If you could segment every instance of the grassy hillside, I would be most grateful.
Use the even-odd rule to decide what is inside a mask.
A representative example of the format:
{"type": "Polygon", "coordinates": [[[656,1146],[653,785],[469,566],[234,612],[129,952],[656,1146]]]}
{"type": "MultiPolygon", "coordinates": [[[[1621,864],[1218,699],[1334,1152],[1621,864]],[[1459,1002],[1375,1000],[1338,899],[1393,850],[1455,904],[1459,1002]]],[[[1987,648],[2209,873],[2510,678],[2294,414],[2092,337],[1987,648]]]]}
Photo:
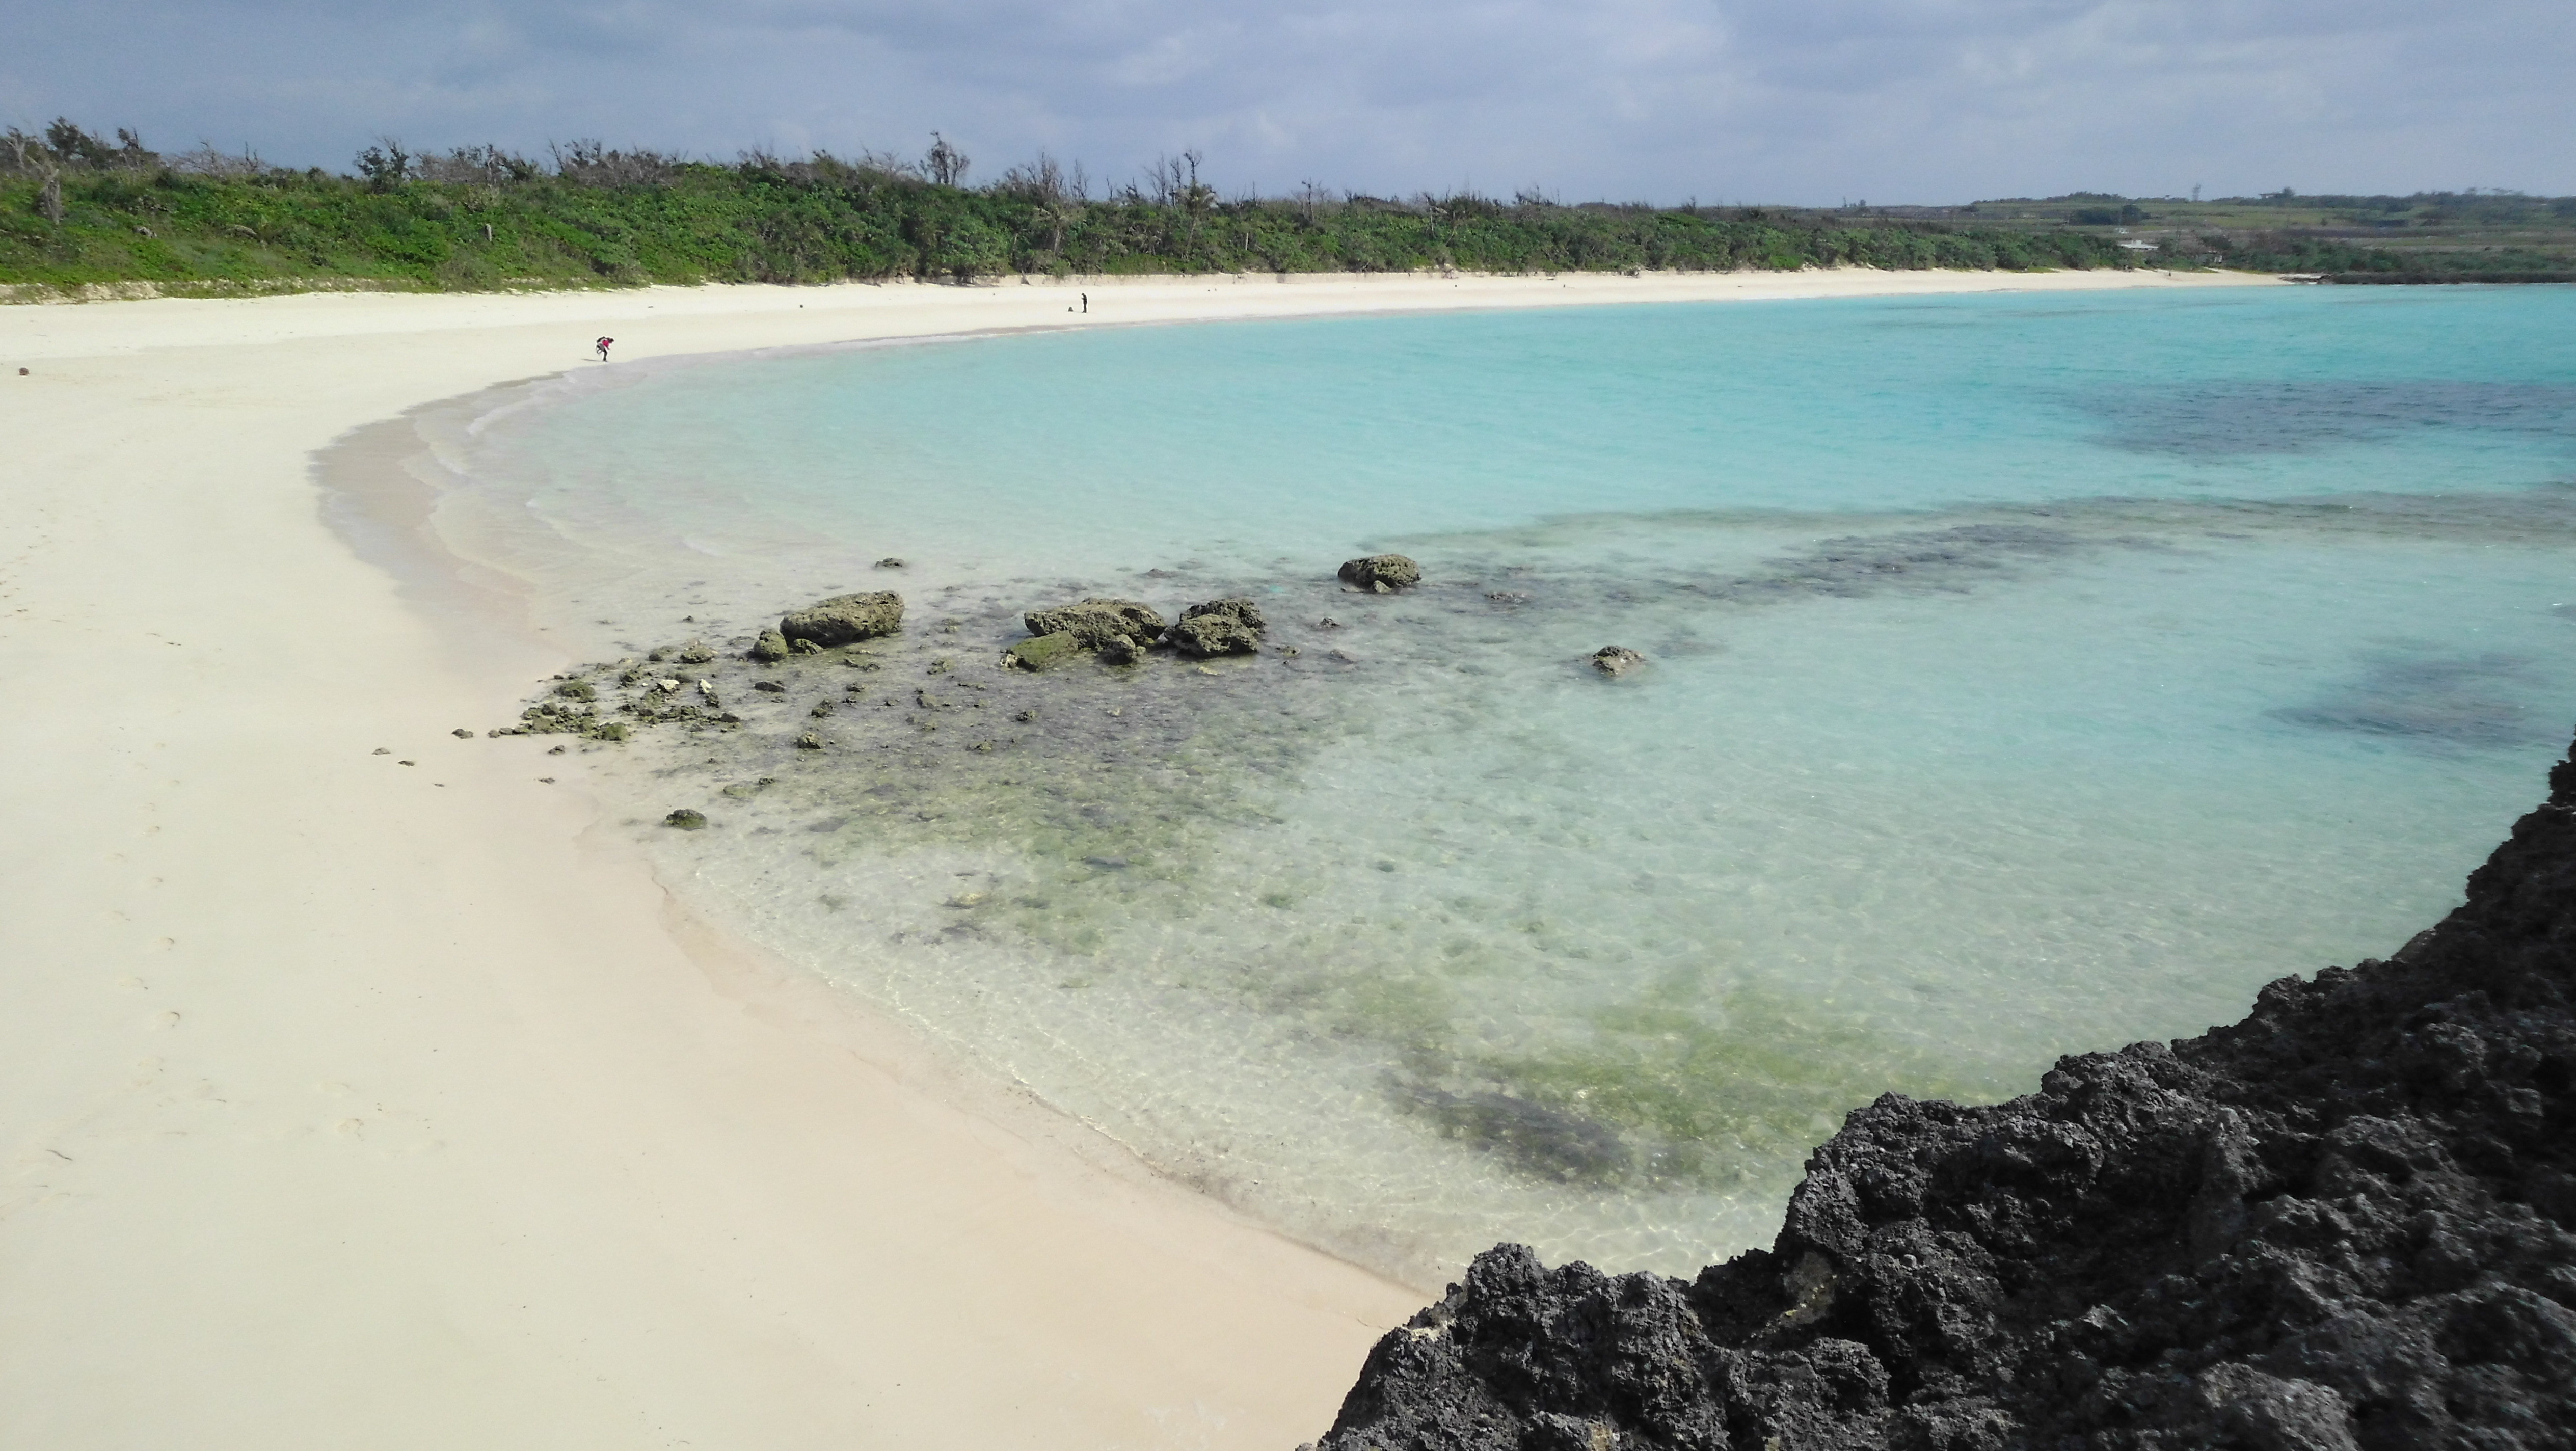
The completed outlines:
{"type": "Polygon", "coordinates": [[[1776,269],[1855,264],[1892,268],[2232,267],[2370,277],[2576,278],[2576,202],[2497,197],[2262,199],[2203,204],[2086,196],[1941,208],[1654,208],[1461,195],[1394,200],[1310,192],[1296,199],[1224,198],[1198,181],[1192,157],[1100,198],[1043,160],[981,188],[961,185],[965,159],[942,146],[922,161],[752,158],[728,166],[578,145],[541,164],[487,147],[420,156],[378,146],[360,156],[357,176],[270,168],[250,158],[156,156],[128,131],[112,146],[63,121],[42,136],[0,135],[0,285],[47,290],[139,282],[186,294],[349,286],[463,290],[712,281],[958,280],[1015,273],[1071,274],[1459,270],[1502,272],[1776,269]]]}
{"type": "Polygon", "coordinates": [[[809,282],[900,277],[961,280],[1012,273],[1087,274],[1265,271],[1776,269],[1855,263],[1886,267],[2056,268],[2134,266],[2134,259],[2104,238],[1942,222],[1744,209],[1566,206],[1463,195],[1405,203],[1362,197],[1227,200],[1178,170],[1165,185],[1086,199],[1047,166],[1017,169],[989,188],[942,184],[894,163],[755,159],[727,166],[581,148],[545,167],[492,151],[423,158],[380,156],[363,177],[276,170],[206,158],[172,166],[140,150],[94,146],[16,165],[0,150],[0,283],[62,287],[147,280],[177,291],[344,284],[451,289],[716,281],[809,282]]]}

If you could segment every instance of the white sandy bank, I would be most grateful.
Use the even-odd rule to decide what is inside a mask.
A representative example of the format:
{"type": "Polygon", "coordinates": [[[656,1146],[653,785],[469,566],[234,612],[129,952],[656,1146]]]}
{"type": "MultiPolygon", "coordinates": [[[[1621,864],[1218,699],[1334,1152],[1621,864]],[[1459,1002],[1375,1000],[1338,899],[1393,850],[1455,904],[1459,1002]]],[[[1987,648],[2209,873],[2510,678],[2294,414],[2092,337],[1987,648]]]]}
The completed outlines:
{"type": "Polygon", "coordinates": [[[445,728],[510,716],[527,681],[561,663],[527,642],[467,651],[323,526],[309,456],[354,426],[500,381],[585,366],[591,337],[616,334],[618,358],[1062,323],[1088,290],[1093,324],[1455,306],[2217,284],[2250,278],[1836,273],[1715,277],[1178,281],[986,287],[711,288],[520,296],[341,295],[0,309],[0,673],[12,696],[0,719],[0,1084],[0,1448],[1064,1447],[1289,1445],[1322,1431],[1370,1340],[1421,1296],[1276,1238],[1126,1164],[1104,1144],[944,1074],[898,1034],[829,990],[676,918],[651,875],[592,826],[573,762],[534,740],[455,740],[445,728]]]}

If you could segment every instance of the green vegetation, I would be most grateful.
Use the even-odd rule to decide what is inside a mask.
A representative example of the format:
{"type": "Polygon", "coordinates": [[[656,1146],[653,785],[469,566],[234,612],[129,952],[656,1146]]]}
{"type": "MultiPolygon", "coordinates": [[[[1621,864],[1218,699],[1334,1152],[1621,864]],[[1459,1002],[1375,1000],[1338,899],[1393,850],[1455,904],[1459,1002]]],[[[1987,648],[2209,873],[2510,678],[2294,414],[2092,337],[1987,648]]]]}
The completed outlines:
{"type": "Polygon", "coordinates": [[[1043,159],[980,189],[962,186],[966,160],[944,144],[923,160],[750,157],[726,166],[576,144],[542,164],[485,147],[423,157],[379,146],[358,157],[358,176],[289,171],[204,152],[165,162],[127,132],[112,147],[60,122],[43,139],[12,133],[0,149],[0,283],[57,288],[149,281],[164,291],[214,292],[348,286],[462,290],[712,281],[812,282],[900,278],[964,280],[1010,274],[1461,270],[1503,272],[1776,269],[1854,264],[1903,269],[2117,267],[2134,263],[2107,238],[1755,208],[1560,206],[1529,195],[1509,202],[1467,194],[1402,201],[1309,192],[1295,199],[1220,198],[1186,157],[1102,198],[1043,159]]]}
{"type": "Polygon", "coordinates": [[[1458,270],[1492,272],[1784,269],[1848,264],[1890,268],[2226,267],[2329,275],[2339,280],[2576,280],[2576,201],[2495,193],[2299,198],[2290,193],[2207,203],[2088,194],[1943,207],[1818,209],[1590,204],[1566,206],[1527,193],[1508,201],[1469,194],[1396,200],[1304,189],[1294,198],[1220,197],[1188,154],[1104,195],[1044,157],[979,188],[964,184],[969,160],[943,140],[921,159],[747,156],[731,166],[576,142],[539,161],[483,146],[416,155],[388,142],[361,152],[352,175],[287,170],[206,150],[165,159],[122,130],[113,145],[61,120],[40,135],[0,134],[0,285],[41,291],[144,282],[165,293],[214,294],[344,287],[485,290],[715,281],[970,280],[1006,275],[1458,270]]]}
{"type": "Polygon", "coordinates": [[[2207,201],[2089,194],[1982,202],[1964,207],[1882,208],[1887,217],[1923,223],[1968,223],[2041,235],[2085,234],[2120,243],[2141,243],[2141,259],[2155,266],[2219,266],[2252,271],[2316,275],[2342,282],[2576,282],[2576,197],[2549,198],[2494,191],[2420,193],[2407,196],[2301,196],[2287,189],[2262,196],[2207,201]]]}

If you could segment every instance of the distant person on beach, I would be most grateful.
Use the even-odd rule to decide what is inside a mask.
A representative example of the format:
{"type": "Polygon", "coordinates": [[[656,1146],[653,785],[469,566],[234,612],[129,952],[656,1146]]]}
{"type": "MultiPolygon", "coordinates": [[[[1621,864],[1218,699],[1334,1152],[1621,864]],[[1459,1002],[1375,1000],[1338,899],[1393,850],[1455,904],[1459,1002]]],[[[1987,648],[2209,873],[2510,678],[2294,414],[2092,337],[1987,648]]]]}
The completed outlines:
{"type": "Polygon", "coordinates": [[[1087,292],[1080,294],[1081,304],[1081,310],[1083,314],[1087,314],[1088,308],[1088,303],[1087,292]]]}
{"type": "Polygon", "coordinates": [[[614,341],[613,337],[603,336],[596,340],[595,345],[599,360],[604,363],[609,360],[609,350],[614,341]]]}

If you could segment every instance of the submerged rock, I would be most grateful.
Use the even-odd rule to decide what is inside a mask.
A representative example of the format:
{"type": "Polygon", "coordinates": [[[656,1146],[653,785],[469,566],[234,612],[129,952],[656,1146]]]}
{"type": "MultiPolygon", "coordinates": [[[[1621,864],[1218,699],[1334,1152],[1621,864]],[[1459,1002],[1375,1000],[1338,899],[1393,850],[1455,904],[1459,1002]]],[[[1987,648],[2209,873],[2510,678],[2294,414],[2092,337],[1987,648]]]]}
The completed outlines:
{"type": "Polygon", "coordinates": [[[1615,677],[1626,673],[1645,664],[1645,658],[1642,653],[1629,648],[1614,645],[1601,648],[1588,657],[1592,666],[1602,674],[1615,677]]]}
{"type": "Polygon", "coordinates": [[[759,633],[749,652],[749,658],[762,663],[775,663],[786,659],[790,653],[788,640],[780,630],[766,629],[759,633]]]}
{"type": "Polygon", "coordinates": [[[1882,1096],[1815,1152],[1774,1244],[1682,1280],[1543,1264],[1509,1244],[1480,1256],[1444,1299],[1377,1343],[1324,1444],[1326,1451],[1520,1451],[1524,1448],[2100,1448],[2104,1450],[2576,1447],[2576,755],[2550,773],[2551,795],[2469,879],[2466,904],[2391,958],[2271,983],[2245,1021],[2193,1039],[2062,1058],[2034,1094],[1987,1108],[1882,1096]]]}
{"type": "Polygon", "coordinates": [[[903,614],[902,596],[892,591],[875,591],[834,596],[782,617],[777,630],[790,643],[804,641],[819,647],[838,647],[894,633],[900,628],[903,614]]]}
{"type": "Polygon", "coordinates": [[[1341,581],[1361,590],[1382,593],[1393,592],[1419,585],[1422,575],[1418,564],[1408,557],[1397,554],[1382,554],[1345,561],[1339,568],[1338,576],[1341,581]]]}
{"type": "Polygon", "coordinates": [[[1134,600],[1092,597],[1073,604],[1029,611],[1023,621],[1033,637],[1061,633],[1072,635],[1082,648],[1097,649],[1113,639],[1124,639],[1140,647],[1162,636],[1167,624],[1161,614],[1134,600]]]}
{"type": "Polygon", "coordinates": [[[1017,642],[1005,652],[1005,662],[1018,668],[1042,672],[1082,653],[1081,641],[1070,632],[1056,632],[1017,642]]]}
{"type": "Polygon", "coordinates": [[[665,826],[681,830],[692,831],[704,829],[709,821],[703,813],[694,809],[682,808],[670,812],[664,819],[665,826]]]}
{"type": "Polygon", "coordinates": [[[1256,653],[1267,625],[1256,603],[1249,598],[1232,597],[1189,606],[1164,637],[1183,653],[1198,657],[1256,653]]]}

